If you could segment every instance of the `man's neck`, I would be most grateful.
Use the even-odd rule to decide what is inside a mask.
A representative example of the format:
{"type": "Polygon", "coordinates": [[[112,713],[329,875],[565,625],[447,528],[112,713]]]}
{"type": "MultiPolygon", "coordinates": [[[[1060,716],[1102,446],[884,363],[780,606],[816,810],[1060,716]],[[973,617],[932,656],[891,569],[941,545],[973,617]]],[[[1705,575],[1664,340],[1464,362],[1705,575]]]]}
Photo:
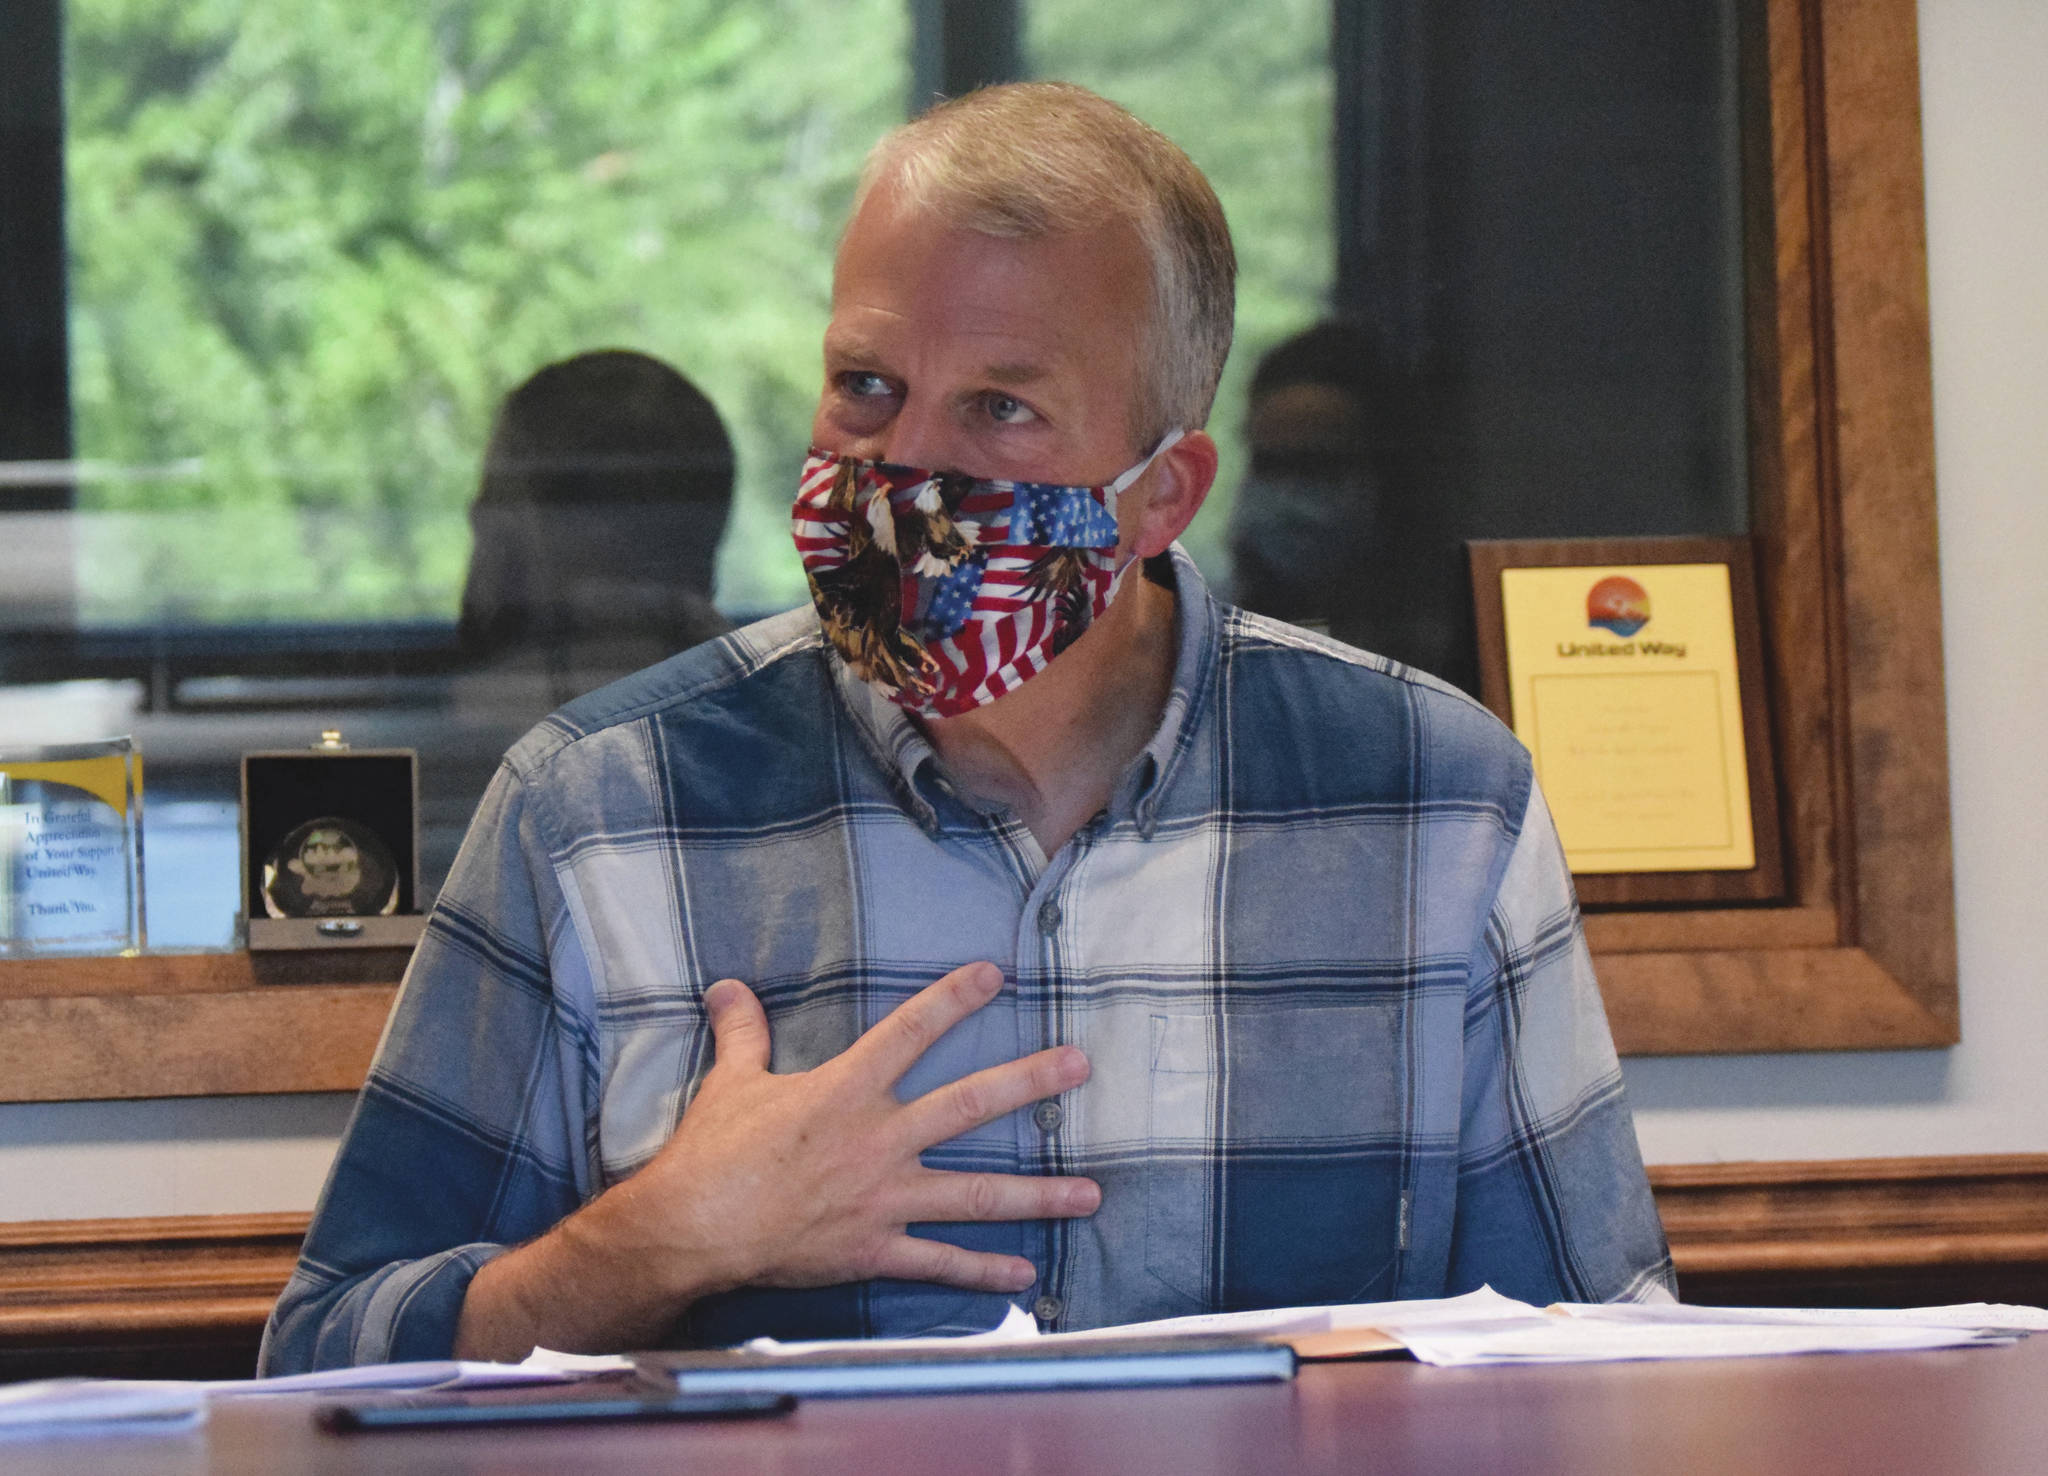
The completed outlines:
{"type": "Polygon", "coordinates": [[[1134,570],[1103,617],[1043,671],[994,703],[954,718],[928,721],[923,725],[950,776],[978,798],[1007,805],[1026,824],[1049,859],[1108,802],[1118,778],[1154,735],[1172,689],[1177,648],[1175,593],[1134,570]]]}

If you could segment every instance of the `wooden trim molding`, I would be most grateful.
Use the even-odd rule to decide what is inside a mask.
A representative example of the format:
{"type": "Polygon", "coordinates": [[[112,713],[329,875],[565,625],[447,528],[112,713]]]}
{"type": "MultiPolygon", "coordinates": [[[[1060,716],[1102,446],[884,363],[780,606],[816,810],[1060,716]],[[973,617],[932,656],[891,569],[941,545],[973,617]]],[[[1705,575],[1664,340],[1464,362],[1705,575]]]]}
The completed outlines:
{"type": "Polygon", "coordinates": [[[2048,1304],[2048,1154],[1659,1166],[1649,1172],[1686,1300],[1721,1304],[1796,1305],[1922,1305],[1979,1300],[2048,1304]]]}
{"type": "Polygon", "coordinates": [[[234,1333],[260,1329],[295,1262],[310,1216],[290,1213],[0,1223],[0,1341],[15,1345],[112,1335],[169,1335],[211,1329],[234,1333]]]}
{"type": "Polygon", "coordinates": [[[1756,0],[1745,38],[1747,219],[1753,512],[1770,657],[1768,664],[1792,897],[1789,907],[1599,914],[1587,920],[1618,1049],[1627,1054],[1944,1046],[1959,1040],[1932,448],[1931,384],[1914,0],[1756,0]]]}
{"type": "MultiPolygon", "coordinates": [[[[1649,1172],[1687,1301],[1719,1304],[1900,1306],[1978,1300],[2048,1303],[2048,1154],[2000,1156],[1658,1166],[1649,1172]]],[[[0,1379],[64,1372],[151,1371],[157,1376],[189,1376],[194,1368],[228,1368],[228,1377],[248,1374],[267,1314],[293,1267],[308,1216],[285,1214],[0,1223],[0,1379]]]]}
{"type": "Polygon", "coordinates": [[[251,1377],[263,1325],[295,1262],[309,1217],[302,1213],[0,1223],[0,1380],[81,1374],[142,1377],[251,1377]]]}

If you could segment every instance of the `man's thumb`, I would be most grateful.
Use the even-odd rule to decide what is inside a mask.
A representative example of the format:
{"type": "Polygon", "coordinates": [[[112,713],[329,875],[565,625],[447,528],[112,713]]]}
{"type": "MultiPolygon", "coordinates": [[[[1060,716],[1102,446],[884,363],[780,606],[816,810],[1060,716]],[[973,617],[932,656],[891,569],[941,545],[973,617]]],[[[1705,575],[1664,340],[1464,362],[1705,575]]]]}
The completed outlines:
{"type": "Polygon", "coordinates": [[[757,998],[746,985],[735,979],[717,981],[705,994],[704,1001],[715,1044],[714,1066],[735,1066],[760,1071],[768,1070],[770,1060],[770,1038],[766,1016],[757,998]]]}

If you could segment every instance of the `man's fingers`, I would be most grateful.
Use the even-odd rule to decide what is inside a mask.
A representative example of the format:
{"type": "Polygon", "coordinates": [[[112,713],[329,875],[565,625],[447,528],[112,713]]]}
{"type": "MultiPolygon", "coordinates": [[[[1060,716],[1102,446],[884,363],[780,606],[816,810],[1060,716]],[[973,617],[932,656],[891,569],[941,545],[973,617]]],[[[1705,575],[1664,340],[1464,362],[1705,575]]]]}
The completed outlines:
{"type": "Polygon", "coordinates": [[[704,1001],[714,1039],[714,1068],[735,1066],[756,1071],[767,1071],[770,1061],[770,1036],[765,1013],[752,991],[737,979],[723,979],[706,990],[704,1001]]]}
{"type": "Polygon", "coordinates": [[[873,1272],[879,1277],[942,1284],[982,1291],[1010,1293],[1025,1290],[1037,1280],[1036,1267],[1022,1258],[985,1253],[970,1252],[949,1244],[905,1235],[898,1238],[873,1272]]]}
{"type": "Polygon", "coordinates": [[[1101,1204],[1101,1189],[1093,1179],[979,1172],[929,1171],[919,1174],[898,1210],[906,1223],[961,1221],[1014,1221],[1050,1218],[1073,1218],[1091,1215],[1101,1204]]]}
{"type": "Polygon", "coordinates": [[[892,1084],[948,1030],[994,998],[1002,986],[1002,972],[991,963],[973,963],[953,971],[908,999],[870,1029],[846,1052],[866,1070],[877,1072],[884,1084],[892,1084]]]}
{"type": "Polygon", "coordinates": [[[913,1146],[919,1150],[955,1137],[1026,1104],[1058,1095],[1088,1080],[1089,1064],[1085,1055],[1077,1046],[1063,1046],[978,1071],[923,1095],[905,1107],[901,1120],[913,1146]]]}

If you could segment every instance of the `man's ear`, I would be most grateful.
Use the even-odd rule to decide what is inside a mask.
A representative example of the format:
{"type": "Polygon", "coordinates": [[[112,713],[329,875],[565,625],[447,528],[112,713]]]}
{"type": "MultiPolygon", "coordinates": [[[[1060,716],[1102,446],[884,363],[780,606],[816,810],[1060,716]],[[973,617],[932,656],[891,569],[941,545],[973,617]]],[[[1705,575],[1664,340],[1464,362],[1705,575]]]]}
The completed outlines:
{"type": "Polygon", "coordinates": [[[1220,458],[1214,441],[1203,430],[1191,431],[1157,457],[1133,492],[1142,489],[1142,499],[1134,527],[1127,529],[1126,552],[1146,559],[1162,553],[1185,531],[1204,503],[1215,478],[1220,458]]]}

